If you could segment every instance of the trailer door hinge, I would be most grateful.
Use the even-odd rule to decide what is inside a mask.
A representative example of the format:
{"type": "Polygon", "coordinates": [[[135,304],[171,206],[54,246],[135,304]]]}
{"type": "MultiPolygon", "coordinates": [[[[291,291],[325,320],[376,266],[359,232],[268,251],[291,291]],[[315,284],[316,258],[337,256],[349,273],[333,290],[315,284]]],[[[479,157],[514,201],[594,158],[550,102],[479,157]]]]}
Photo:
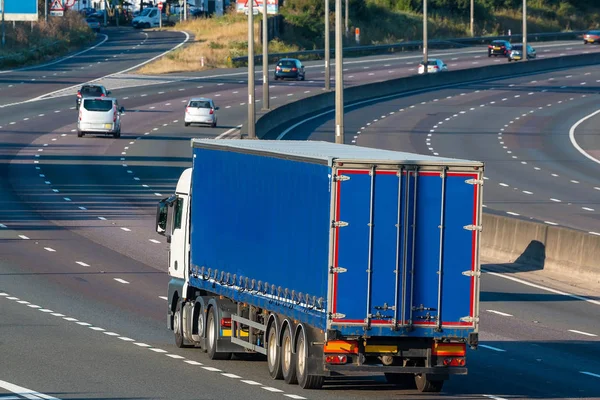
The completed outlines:
{"type": "Polygon", "coordinates": [[[475,179],[469,179],[465,181],[465,183],[473,185],[483,185],[484,183],[484,181],[483,180],[475,179]]]}
{"type": "Polygon", "coordinates": [[[350,177],[346,175],[335,175],[335,181],[341,181],[339,182],[350,180],[350,177]]]}
{"type": "Polygon", "coordinates": [[[345,227],[349,225],[347,222],[341,221],[334,221],[333,223],[333,227],[345,227]]]}
{"type": "Polygon", "coordinates": [[[463,227],[463,229],[473,231],[482,231],[482,226],[480,225],[474,225],[470,224],[472,225],[467,225],[463,227]]]}
{"type": "Polygon", "coordinates": [[[341,313],[331,313],[330,315],[330,319],[342,319],[346,317],[346,315],[341,313]]]}
{"type": "Polygon", "coordinates": [[[475,322],[479,322],[479,318],[474,318],[470,316],[465,316],[467,317],[461,317],[460,320],[462,322],[467,322],[471,323],[475,322]]]}
{"type": "Polygon", "coordinates": [[[482,272],[478,271],[467,270],[462,272],[462,275],[467,276],[471,276],[471,277],[475,276],[480,277],[482,272]]]}
{"type": "Polygon", "coordinates": [[[332,267],[330,270],[331,273],[343,273],[347,272],[347,269],[342,267],[332,267]]]}

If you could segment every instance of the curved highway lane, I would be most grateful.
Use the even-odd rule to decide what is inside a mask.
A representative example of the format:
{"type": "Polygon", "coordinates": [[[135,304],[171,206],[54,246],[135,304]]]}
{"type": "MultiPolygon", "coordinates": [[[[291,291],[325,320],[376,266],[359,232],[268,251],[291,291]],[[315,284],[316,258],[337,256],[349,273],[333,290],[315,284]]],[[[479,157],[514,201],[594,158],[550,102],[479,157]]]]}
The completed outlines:
{"type": "MultiPolygon", "coordinates": [[[[11,244],[0,265],[0,271],[6,278],[0,288],[0,297],[18,307],[4,305],[12,325],[26,342],[39,340],[38,334],[26,327],[37,322],[52,326],[52,348],[67,354],[62,361],[70,367],[64,378],[59,368],[50,369],[24,361],[18,349],[7,355],[15,366],[4,380],[67,398],[75,393],[93,393],[96,397],[196,398],[198,391],[221,394],[217,398],[231,398],[254,392],[258,397],[291,398],[383,398],[416,392],[399,390],[382,384],[381,380],[333,381],[327,390],[313,393],[267,379],[264,363],[242,361],[212,362],[195,349],[175,349],[170,332],[165,329],[166,245],[153,231],[155,201],[173,190],[178,175],[190,162],[189,138],[235,136],[237,126],[245,122],[245,77],[241,74],[239,80],[230,77],[194,78],[165,85],[114,90],[127,109],[122,139],[95,137],[76,138],[73,131],[76,114],[70,97],[59,97],[13,108],[10,115],[0,113],[1,134],[4,141],[2,176],[11,178],[2,182],[3,202],[1,241],[11,244]],[[218,129],[182,127],[183,103],[191,95],[211,95],[221,106],[218,129]],[[128,386],[115,383],[102,388],[88,379],[82,367],[88,359],[98,360],[104,376],[97,381],[136,382],[128,386]],[[69,350],[99,346],[78,356],[69,350]],[[18,372],[27,365],[31,372],[25,379],[18,372]],[[129,368],[134,364],[142,364],[148,368],[129,368]],[[55,319],[40,320],[48,314],[55,319]],[[164,371],[174,371],[173,379],[164,371]],[[64,335],[65,341],[53,340],[64,335]],[[219,392],[225,384],[228,391],[219,392]]],[[[499,325],[481,337],[487,347],[471,354],[471,375],[450,380],[444,390],[458,398],[492,398],[500,396],[545,398],[549,390],[522,381],[523,374],[542,376],[546,369],[557,371],[547,378],[561,383],[595,378],[561,366],[554,352],[542,369],[530,346],[569,342],[584,355],[596,349],[576,335],[543,319],[543,334],[538,333],[540,326],[528,320],[529,314],[508,317],[490,312],[483,316],[484,323],[499,325]],[[502,374],[512,383],[490,382],[489,377],[502,374]],[[506,355],[519,358],[515,364],[506,365],[506,355]]],[[[323,85],[316,77],[313,82],[288,82],[273,84],[271,99],[276,105],[312,94],[323,85]]],[[[373,65],[349,64],[358,83],[386,79],[390,67],[373,60],[373,65]]],[[[523,289],[500,280],[489,289],[497,295],[493,311],[505,310],[523,289]]],[[[576,393],[588,396],[599,395],[591,383],[585,383],[576,393]]],[[[546,292],[529,291],[532,298],[547,303],[546,292]]],[[[571,382],[554,393],[565,395],[575,393],[571,382]]],[[[44,359],[57,357],[55,352],[35,347],[44,359]]],[[[600,365],[587,362],[587,372],[599,371],[600,365]]],[[[526,311],[531,299],[524,298],[526,311]]],[[[262,97],[257,84],[257,99],[262,97]]]]}

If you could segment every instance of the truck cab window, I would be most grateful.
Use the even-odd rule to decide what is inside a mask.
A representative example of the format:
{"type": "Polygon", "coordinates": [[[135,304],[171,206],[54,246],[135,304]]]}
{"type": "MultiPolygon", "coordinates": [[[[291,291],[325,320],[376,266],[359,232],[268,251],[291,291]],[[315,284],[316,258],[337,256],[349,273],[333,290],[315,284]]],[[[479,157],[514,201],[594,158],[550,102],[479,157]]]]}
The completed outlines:
{"type": "Polygon", "coordinates": [[[177,198],[177,199],[174,206],[174,218],[173,229],[181,229],[182,216],[183,206],[183,199],[181,198],[177,198]]]}

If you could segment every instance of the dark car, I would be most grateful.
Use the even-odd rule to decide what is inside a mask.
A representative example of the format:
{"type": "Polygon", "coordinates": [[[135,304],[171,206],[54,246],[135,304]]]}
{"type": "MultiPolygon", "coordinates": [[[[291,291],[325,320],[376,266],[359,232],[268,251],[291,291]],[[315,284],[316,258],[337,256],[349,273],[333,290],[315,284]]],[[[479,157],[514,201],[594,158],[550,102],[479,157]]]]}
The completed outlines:
{"type": "Polygon", "coordinates": [[[77,94],[76,109],[79,109],[82,99],[88,97],[104,97],[109,96],[111,92],[107,90],[104,86],[100,85],[84,85],[78,90],[77,94]]]}
{"type": "Polygon", "coordinates": [[[100,32],[101,26],[101,25],[100,21],[96,18],[92,17],[88,17],[86,20],[87,23],[91,30],[96,32],[100,32]]]}
{"type": "Polygon", "coordinates": [[[277,64],[275,70],[274,78],[275,80],[288,78],[292,79],[301,80],[305,80],[305,71],[304,67],[300,61],[296,59],[281,59],[277,64]]]}
{"type": "Polygon", "coordinates": [[[512,46],[510,42],[503,40],[494,40],[488,47],[488,57],[504,56],[508,56],[512,50],[512,46]]]}
{"type": "Polygon", "coordinates": [[[593,31],[588,31],[585,35],[584,33],[583,40],[584,44],[589,44],[600,43],[600,31],[596,30],[591,30],[593,31]]]}

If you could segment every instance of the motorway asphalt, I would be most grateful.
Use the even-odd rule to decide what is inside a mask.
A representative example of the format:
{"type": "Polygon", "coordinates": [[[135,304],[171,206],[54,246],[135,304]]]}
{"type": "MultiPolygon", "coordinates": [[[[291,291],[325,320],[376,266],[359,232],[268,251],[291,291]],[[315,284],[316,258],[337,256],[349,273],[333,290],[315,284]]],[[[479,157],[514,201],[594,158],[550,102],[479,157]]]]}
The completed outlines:
{"type": "MultiPolygon", "coordinates": [[[[122,139],[95,137],[76,138],[72,95],[21,104],[0,110],[1,163],[0,260],[0,292],[2,365],[0,379],[59,398],[228,399],[241,397],[331,399],[438,398],[390,387],[378,379],[333,381],[322,391],[307,391],[269,379],[264,361],[212,361],[196,349],[177,349],[166,326],[166,243],[153,231],[155,202],[172,192],[180,172],[190,164],[189,138],[235,136],[235,127],[245,122],[246,79],[243,75],[225,76],[212,72],[163,85],[114,89],[126,109],[122,139]],[[183,127],[183,102],[191,95],[211,95],[221,107],[218,128],[183,127]]],[[[445,395],[456,398],[600,398],[600,364],[598,357],[600,336],[598,305],[566,298],[487,274],[483,279],[481,349],[469,352],[470,375],[451,379],[445,387],[445,395]]],[[[347,64],[348,84],[365,83],[415,73],[406,59],[372,57],[347,64]]],[[[422,133],[411,133],[417,125],[425,134],[429,121],[421,122],[418,115],[408,116],[382,136],[373,131],[371,144],[382,148],[396,140],[427,152],[422,133]]],[[[271,89],[272,104],[280,104],[321,91],[322,78],[302,82],[276,82],[271,89]]],[[[488,58],[479,54],[450,50],[450,61],[463,68],[503,61],[488,58]]],[[[572,43],[548,48],[547,56],[597,50],[572,43]]],[[[151,32],[147,45],[170,42],[154,54],[184,39],[151,32]]],[[[348,113],[347,130],[353,119],[372,122],[381,109],[348,113]]],[[[35,91],[14,99],[22,101],[70,84],[65,82],[51,87],[36,86],[35,91]]],[[[478,89],[479,93],[465,94],[466,105],[481,102],[492,90],[478,89]]],[[[442,94],[431,92],[415,99],[438,97],[438,102],[445,103],[442,94]]],[[[325,121],[316,134],[328,140],[325,121]]],[[[457,107],[449,104],[434,119],[457,107]]],[[[103,71],[93,70],[93,77],[108,75],[103,71]]],[[[369,132],[362,132],[359,141],[368,140],[369,132]]],[[[110,70],[126,70],[133,62],[110,70]]],[[[485,151],[499,145],[492,141],[485,151]]],[[[444,151],[435,143],[435,153],[444,151]]],[[[258,84],[256,98],[262,98],[258,84]]]]}

